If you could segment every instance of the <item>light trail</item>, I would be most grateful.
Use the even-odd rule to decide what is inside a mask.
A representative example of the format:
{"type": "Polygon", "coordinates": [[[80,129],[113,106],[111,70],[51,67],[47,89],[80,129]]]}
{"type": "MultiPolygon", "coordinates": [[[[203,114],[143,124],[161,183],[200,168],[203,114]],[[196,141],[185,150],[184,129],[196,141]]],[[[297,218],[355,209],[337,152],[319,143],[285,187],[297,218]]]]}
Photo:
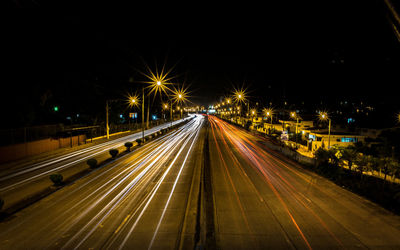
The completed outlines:
{"type": "MultiPolygon", "coordinates": [[[[190,133],[190,134],[183,143],[183,147],[182,145],[176,156],[168,167],[159,181],[150,194],[149,193],[150,197],[148,198],[146,203],[142,209],[138,217],[133,224],[124,238],[118,249],[122,249],[131,235],[133,231],[149,205],[156,193],[162,182],[183,150],[185,147],[189,142],[189,141],[193,139],[191,146],[188,151],[185,157],[186,158],[191,152],[191,148],[198,134],[201,127],[200,123],[200,126],[196,126],[196,129],[191,129],[187,132],[190,133]]],[[[153,239],[148,247],[150,248],[153,243],[153,239]]],[[[153,237],[154,238],[158,230],[158,226],[157,229],[154,234],[153,237]]],[[[202,116],[201,118],[201,122],[202,124],[202,116]]],[[[160,220],[163,218],[163,214],[161,218],[160,220]]],[[[158,222],[161,223],[160,221],[158,222]]]]}
{"type": "MultiPolygon", "coordinates": [[[[242,216],[242,217],[244,220],[248,231],[253,233],[251,229],[245,212],[237,190],[235,186],[231,176],[228,169],[227,165],[223,157],[223,155],[220,149],[215,135],[214,130],[215,125],[212,120],[210,120],[212,125],[211,127],[214,140],[218,153],[220,159],[225,169],[225,173],[224,178],[228,177],[229,182],[234,192],[236,200],[241,212],[242,216]]],[[[254,241],[253,244],[255,244],[254,241]]]]}
{"type": "MultiPolygon", "coordinates": [[[[54,166],[53,168],[46,170],[32,176],[0,188],[0,192],[4,192],[24,184],[43,177],[53,172],[61,171],[67,168],[90,158],[92,158],[109,150],[115,148],[122,147],[126,141],[133,141],[137,139],[142,137],[142,133],[140,132],[135,134],[126,136],[119,138],[83,149],[79,150],[56,157],[52,159],[48,160],[22,168],[21,168],[14,172],[10,173],[5,173],[5,175],[0,178],[0,183],[25,174],[31,173],[56,164],[63,164],[59,166],[54,166]],[[61,163],[64,161],[71,161],[66,163],[61,163]]],[[[161,129],[169,127],[170,123],[166,124],[163,124],[145,131],[145,136],[155,133],[161,129]]],[[[173,122],[173,125],[183,122],[188,119],[184,119],[173,122]]]]}
{"type": "MultiPolygon", "coordinates": [[[[309,182],[305,175],[299,174],[274,155],[273,159],[281,164],[278,165],[272,161],[271,155],[266,152],[260,147],[251,141],[248,134],[214,117],[210,117],[211,124],[215,127],[219,129],[220,133],[227,138],[230,142],[244,158],[248,160],[251,166],[255,168],[265,179],[269,186],[284,208],[293,223],[293,224],[303,239],[308,248],[311,248],[311,246],[292,213],[280,193],[285,192],[291,196],[285,195],[285,197],[292,197],[295,202],[307,210],[319,223],[337,243],[340,247],[344,247],[342,243],[322,219],[305,201],[305,196],[294,187],[298,184],[297,180],[280,169],[283,167],[288,169],[295,174],[308,182],[309,182]]],[[[234,159],[238,167],[244,171],[238,161],[234,159]]],[[[232,158],[235,158],[232,152],[227,150],[232,158]]],[[[228,146],[224,139],[222,141],[228,149],[228,146]]]]}
{"type": "Polygon", "coordinates": [[[164,207],[163,211],[156,228],[149,246],[148,249],[151,249],[160,226],[163,219],[166,211],[168,207],[170,201],[180,177],[183,169],[190,154],[193,146],[196,141],[197,143],[197,140],[202,124],[203,123],[199,124],[198,123],[197,128],[198,128],[194,136],[194,139],[193,139],[188,151],[180,168],[179,172],[176,178],[171,191],[169,195],[168,199],[164,207]]]}
{"type": "MultiPolygon", "coordinates": [[[[77,231],[72,235],[68,237],[68,241],[62,245],[62,249],[81,248],[93,234],[102,228],[102,224],[109,221],[110,215],[123,208],[128,204],[135,204],[136,208],[123,218],[122,222],[117,224],[110,241],[107,244],[110,248],[121,233],[125,233],[124,230],[128,225],[133,230],[140,219],[169,172],[175,165],[176,160],[182,156],[182,151],[187,150],[186,146],[191,142],[189,149],[184,158],[185,163],[190,154],[202,124],[202,117],[198,117],[182,127],[175,132],[153,141],[154,147],[149,144],[144,147],[144,154],[142,154],[129,165],[121,162],[112,167],[114,168],[124,166],[122,171],[114,175],[93,189],[86,195],[61,215],[59,217],[64,219],[64,223],[55,230],[57,232],[68,232],[80,225],[77,231]],[[162,170],[162,175],[150,192],[146,193],[142,201],[138,200],[145,190],[154,181],[162,170]],[[162,168],[173,157],[173,161],[169,163],[167,169],[162,168]],[[79,224],[90,216],[90,218],[82,225],[79,224]],[[78,213],[71,214],[76,209],[80,209],[78,213]],[[65,220],[66,215],[70,215],[70,219],[65,220]],[[132,220],[135,220],[133,226],[130,226],[132,220]]],[[[95,182],[112,169],[109,169],[89,182],[95,182]]],[[[53,237],[53,243],[61,236],[56,234],[53,237]]],[[[85,187],[79,187],[74,193],[78,192],[85,187]]],[[[88,187],[92,185],[84,183],[88,187]]]]}
{"type": "MultiPolygon", "coordinates": [[[[180,142],[189,135],[188,134],[183,127],[179,133],[169,136],[169,140],[164,141],[157,149],[152,152],[122,179],[116,184],[109,188],[107,192],[101,196],[101,198],[96,200],[74,220],[78,221],[88,214],[90,212],[101,202],[107,198],[112,192],[122,185],[126,185],[118,194],[114,195],[114,198],[109,202],[84,226],[64,245],[64,248],[68,248],[76,239],[82,235],[82,233],[88,231],[81,241],[75,246],[75,248],[80,246],[98,227],[120,203],[124,201],[130,193],[135,191],[136,186],[140,180],[145,180],[146,174],[148,174],[150,181],[160,169],[160,168],[169,158],[175,150],[180,147],[182,151],[185,144],[182,147],[180,142]],[[125,181],[135,174],[142,166],[143,168],[134,179],[126,184],[125,181]],[[86,229],[91,228],[89,231],[86,229]]],[[[192,127],[191,123],[185,126],[192,127]]],[[[99,187],[98,190],[102,190],[99,187]]],[[[180,155],[178,154],[176,158],[180,155]]]]}

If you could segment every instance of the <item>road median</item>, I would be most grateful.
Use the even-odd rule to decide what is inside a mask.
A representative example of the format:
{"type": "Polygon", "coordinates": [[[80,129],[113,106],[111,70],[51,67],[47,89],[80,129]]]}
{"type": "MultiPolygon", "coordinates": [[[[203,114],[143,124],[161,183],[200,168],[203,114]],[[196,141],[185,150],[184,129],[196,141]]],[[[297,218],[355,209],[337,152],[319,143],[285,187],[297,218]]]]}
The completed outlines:
{"type": "MultiPolygon", "coordinates": [[[[47,175],[35,180],[2,191],[0,197],[4,202],[3,208],[0,212],[0,221],[5,220],[20,210],[25,208],[55,192],[65,186],[73,184],[77,180],[107,166],[108,165],[129,155],[137,150],[141,146],[146,144],[141,143],[140,145],[134,140],[129,151],[124,145],[116,148],[119,152],[116,157],[110,157],[110,152],[105,152],[95,157],[96,161],[98,162],[97,167],[91,168],[87,163],[87,161],[83,161],[61,171],[57,172],[56,171],[52,172],[47,175]],[[63,180],[61,185],[56,185],[50,180],[49,176],[54,173],[62,174],[63,180]]],[[[163,129],[145,137],[147,142],[159,136],[159,135],[171,132],[190,121],[188,120],[172,126],[167,129],[163,129]]]]}

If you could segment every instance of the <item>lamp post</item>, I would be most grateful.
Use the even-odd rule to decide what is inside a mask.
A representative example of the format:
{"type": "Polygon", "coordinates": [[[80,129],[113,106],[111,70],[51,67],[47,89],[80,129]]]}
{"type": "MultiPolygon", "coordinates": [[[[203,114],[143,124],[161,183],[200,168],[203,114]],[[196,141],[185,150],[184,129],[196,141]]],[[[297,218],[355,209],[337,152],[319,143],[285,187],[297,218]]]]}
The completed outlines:
{"type": "Polygon", "coordinates": [[[263,110],[265,115],[267,118],[267,120],[269,116],[271,117],[270,122],[270,133],[271,135],[273,124],[272,125],[273,117],[273,112],[272,108],[264,108],[264,110],[263,110]]]}
{"type": "Polygon", "coordinates": [[[172,99],[170,102],[170,124],[172,128],[173,116],[173,112],[172,108],[173,104],[172,106],[172,99]]]}
{"type": "MultiPolygon", "coordinates": [[[[178,99],[179,101],[177,102],[182,102],[182,98],[183,98],[182,94],[178,93],[178,99]]],[[[183,108],[181,107],[179,107],[181,115],[181,120],[183,118],[182,116],[183,112],[182,114],[183,111],[183,108]]]]}
{"type": "MultiPolygon", "coordinates": [[[[130,108],[134,106],[135,106],[135,107],[139,105],[139,101],[137,96],[136,95],[134,96],[129,96],[128,102],[129,104],[129,108],[130,108]]],[[[129,116],[129,121],[128,119],[129,125],[129,129],[131,129],[130,126],[130,120],[134,117],[129,116]]]]}
{"type": "Polygon", "coordinates": [[[239,90],[234,89],[233,96],[234,102],[238,104],[238,108],[237,108],[240,112],[239,111],[239,116],[241,116],[241,111],[240,107],[242,102],[244,102],[245,104],[246,98],[246,94],[244,90],[243,89],[239,90]]]}
{"type": "Polygon", "coordinates": [[[142,89],[142,141],[144,144],[144,105],[145,95],[144,86],[142,89]]]}
{"type": "MultiPolygon", "coordinates": [[[[183,111],[182,109],[183,103],[184,105],[187,100],[187,88],[184,88],[184,86],[180,87],[182,88],[177,88],[173,90],[173,94],[172,99],[177,105],[181,105],[180,109],[181,116],[181,120],[183,117],[183,111]]],[[[171,101],[171,105],[172,107],[172,103],[171,101]]]]}
{"type": "Polygon", "coordinates": [[[108,112],[109,112],[108,100],[106,100],[106,138],[109,139],[109,116],[108,112]]]}
{"type": "Polygon", "coordinates": [[[296,147],[297,149],[298,145],[298,137],[297,139],[298,135],[297,137],[298,131],[298,125],[299,117],[296,112],[291,112],[291,117],[294,119],[296,119],[295,135],[296,147]]]}
{"type": "Polygon", "coordinates": [[[328,128],[328,150],[330,147],[330,139],[331,123],[331,119],[329,118],[327,113],[325,112],[321,112],[320,115],[320,119],[323,120],[328,120],[328,125],[329,123],[328,128]]]}
{"type": "Polygon", "coordinates": [[[251,122],[253,126],[253,130],[255,126],[253,125],[255,125],[254,120],[254,118],[255,116],[257,121],[257,111],[254,109],[252,109],[251,112],[251,122]]]}

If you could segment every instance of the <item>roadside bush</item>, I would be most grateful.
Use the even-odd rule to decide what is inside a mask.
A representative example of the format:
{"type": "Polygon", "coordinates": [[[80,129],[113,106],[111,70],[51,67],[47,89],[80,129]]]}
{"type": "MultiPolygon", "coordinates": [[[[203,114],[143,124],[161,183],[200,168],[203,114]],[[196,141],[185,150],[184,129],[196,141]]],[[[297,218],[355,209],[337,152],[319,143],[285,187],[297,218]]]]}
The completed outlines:
{"type": "Polygon", "coordinates": [[[54,184],[54,185],[58,186],[62,184],[63,180],[63,176],[59,173],[53,173],[55,174],[51,174],[49,178],[50,178],[50,179],[54,184]]]}
{"type": "Polygon", "coordinates": [[[317,166],[324,165],[322,164],[327,164],[329,161],[330,156],[329,152],[321,147],[317,149],[314,154],[317,162],[317,166]]]}
{"type": "Polygon", "coordinates": [[[96,168],[97,167],[97,163],[98,163],[96,159],[92,158],[90,159],[89,160],[88,158],[87,163],[90,167],[91,168],[96,168]]]}
{"type": "Polygon", "coordinates": [[[117,156],[119,152],[118,149],[112,149],[108,151],[110,152],[109,153],[113,159],[117,156]]]}
{"type": "Polygon", "coordinates": [[[145,141],[146,141],[150,140],[150,136],[145,136],[145,141]]]}
{"type": "Polygon", "coordinates": [[[247,121],[244,127],[245,127],[246,130],[250,131],[250,127],[252,123],[251,121],[247,121]]]}
{"type": "Polygon", "coordinates": [[[1,197],[0,199],[0,210],[1,210],[4,204],[4,201],[1,197]]]}
{"type": "Polygon", "coordinates": [[[127,142],[124,144],[127,149],[128,152],[130,152],[130,148],[134,145],[133,144],[132,142],[127,142]]]}
{"type": "Polygon", "coordinates": [[[142,139],[139,138],[139,139],[134,140],[138,143],[139,146],[142,142],[142,139]]]}

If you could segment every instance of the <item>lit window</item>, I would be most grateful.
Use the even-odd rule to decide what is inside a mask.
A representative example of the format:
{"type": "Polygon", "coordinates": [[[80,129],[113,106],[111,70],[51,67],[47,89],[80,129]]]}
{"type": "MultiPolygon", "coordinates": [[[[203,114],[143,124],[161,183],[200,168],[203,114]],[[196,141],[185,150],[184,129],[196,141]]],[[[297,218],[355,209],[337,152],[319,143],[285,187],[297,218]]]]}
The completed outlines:
{"type": "Polygon", "coordinates": [[[357,138],[349,138],[343,137],[342,139],[341,137],[341,142],[357,142],[358,141],[357,138]]]}

